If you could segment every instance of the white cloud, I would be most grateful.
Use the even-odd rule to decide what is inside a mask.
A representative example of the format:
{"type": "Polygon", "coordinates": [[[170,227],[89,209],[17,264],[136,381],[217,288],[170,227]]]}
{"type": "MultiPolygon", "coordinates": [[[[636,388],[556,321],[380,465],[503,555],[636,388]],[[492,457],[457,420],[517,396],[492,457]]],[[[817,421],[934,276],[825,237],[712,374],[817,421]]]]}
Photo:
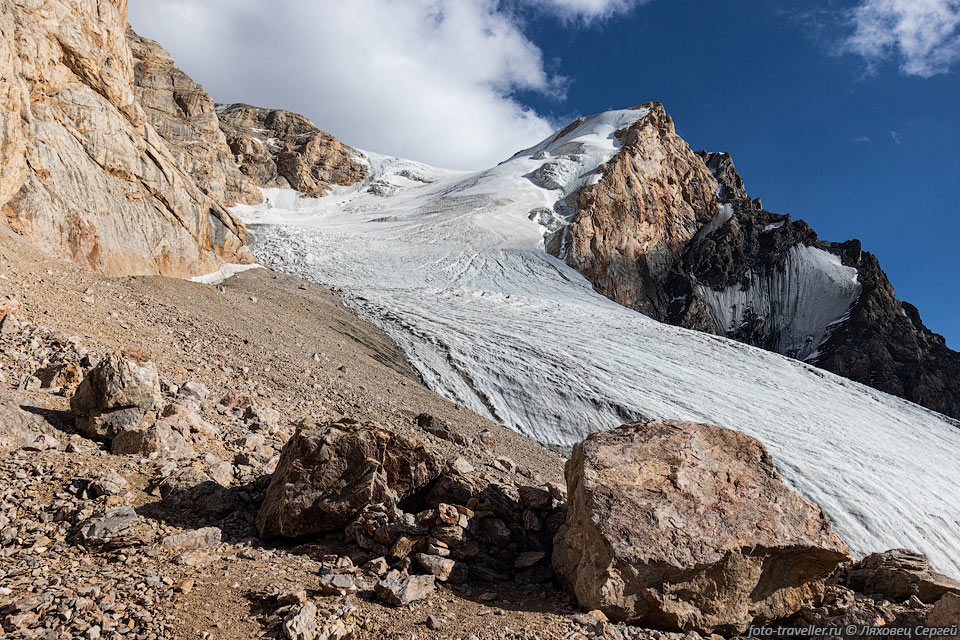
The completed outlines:
{"type": "Polygon", "coordinates": [[[628,12],[640,4],[644,4],[650,0],[527,0],[528,4],[554,12],[566,18],[577,18],[585,20],[591,20],[601,18],[608,18],[616,14],[628,12]]]}
{"type": "MultiPolygon", "coordinates": [[[[541,51],[524,35],[512,13],[494,0],[169,0],[131,0],[129,22],[143,35],[157,40],[172,52],[178,64],[221,102],[239,101],[302,112],[319,126],[354,146],[456,168],[487,167],[550,134],[554,126],[514,98],[515,91],[561,94],[564,81],[545,72],[541,51]]],[[[625,0],[548,0],[596,18],[625,0]]]]}
{"type": "Polygon", "coordinates": [[[926,77],[948,72],[953,64],[960,62],[960,0],[864,0],[851,14],[855,32],[845,40],[845,50],[863,56],[873,68],[882,61],[892,58],[898,59],[901,71],[905,74],[926,77]]]}

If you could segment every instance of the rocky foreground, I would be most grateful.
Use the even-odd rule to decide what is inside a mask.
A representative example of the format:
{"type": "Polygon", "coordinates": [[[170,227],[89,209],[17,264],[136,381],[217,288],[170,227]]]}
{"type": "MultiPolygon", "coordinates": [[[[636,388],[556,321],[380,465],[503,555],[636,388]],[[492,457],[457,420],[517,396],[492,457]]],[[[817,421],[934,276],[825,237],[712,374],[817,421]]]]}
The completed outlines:
{"type": "Polygon", "coordinates": [[[753,625],[949,625],[957,622],[960,584],[933,572],[923,557],[899,549],[852,563],[821,510],[783,485],[762,445],[741,434],[709,425],[640,423],[589,437],[565,465],[559,456],[430,393],[412,378],[396,348],[319,287],[263,270],[249,271],[214,287],[158,278],[107,279],[38,256],[19,237],[0,237],[0,284],[9,294],[0,306],[0,621],[7,638],[659,638],[734,637],[753,625]]]}

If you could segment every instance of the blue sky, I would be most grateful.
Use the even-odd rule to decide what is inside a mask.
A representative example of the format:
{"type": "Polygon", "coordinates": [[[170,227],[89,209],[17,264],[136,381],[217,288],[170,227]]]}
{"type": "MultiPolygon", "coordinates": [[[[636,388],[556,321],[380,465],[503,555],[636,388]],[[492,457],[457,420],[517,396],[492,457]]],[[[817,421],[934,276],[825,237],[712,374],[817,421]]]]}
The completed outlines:
{"type": "Polygon", "coordinates": [[[917,305],[926,324],[960,350],[960,297],[955,283],[960,261],[955,245],[960,229],[956,194],[960,168],[960,0],[820,0],[816,2],[732,0],[351,0],[130,0],[130,21],[135,29],[169,48],[180,65],[222,102],[241,101],[299,111],[351,145],[455,168],[485,168],[542,138],[575,117],[658,99],[673,116],[679,132],[695,148],[730,151],[751,195],[762,197],[766,208],[807,220],[825,240],[858,239],[879,258],[901,298],[917,305]]]}
{"type": "Polygon", "coordinates": [[[765,208],[807,220],[825,240],[861,239],[865,249],[877,255],[901,299],[917,305],[927,326],[946,337],[951,347],[960,350],[960,249],[960,78],[953,72],[924,77],[902,73],[896,56],[871,66],[859,55],[837,55],[844,24],[839,20],[817,27],[806,17],[783,11],[784,4],[743,0],[735,2],[674,1],[649,3],[620,18],[571,29],[554,20],[537,20],[527,25],[532,39],[540,45],[548,62],[571,81],[562,100],[526,93],[523,98],[541,112],[558,117],[571,107],[586,114],[653,99],[664,103],[680,133],[694,148],[730,151],[751,195],[762,197],[765,208]]]}

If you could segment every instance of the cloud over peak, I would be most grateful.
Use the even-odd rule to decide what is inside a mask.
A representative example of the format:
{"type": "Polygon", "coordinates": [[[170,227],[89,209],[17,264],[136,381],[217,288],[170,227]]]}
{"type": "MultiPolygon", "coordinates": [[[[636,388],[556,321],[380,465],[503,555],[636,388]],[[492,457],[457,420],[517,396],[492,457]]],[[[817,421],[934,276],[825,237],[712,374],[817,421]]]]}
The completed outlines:
{"type": "Polygon", "coordinates": [[[129,19],[136,30],[169,48],[180,66],[204,85],[218,102],[239,101],[300,112],[350,145],[455,168],[481,168],[494,164],[552,133],[552,123],[514,98],[524,90],[561,97],[566,80],[546,71],[541,50],[522,33],[517,11],[521,7],[547,10],[564,19],[595,20],[629,9],[641,0],[353,0],[346,2],[329,0],[132,0],[129,19]]]}

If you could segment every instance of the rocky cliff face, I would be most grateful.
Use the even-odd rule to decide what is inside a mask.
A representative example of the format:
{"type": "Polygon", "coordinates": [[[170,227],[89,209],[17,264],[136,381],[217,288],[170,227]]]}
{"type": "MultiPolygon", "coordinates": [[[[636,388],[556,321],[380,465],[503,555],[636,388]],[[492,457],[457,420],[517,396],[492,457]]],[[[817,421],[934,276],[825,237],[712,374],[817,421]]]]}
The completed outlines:
{"type": "Polygon", "coordinates": [[[291,188],[311,197],[319,197],[329,192],[332,185],[352,185],[368,177],[367,167],[357,160],[362,154],[343,144],[333,136],[320,130],[308,118],[288,111],[264,109],[242,104],[235,104],[219,107],[220,123],[241,172],[262,187],[291,188]]]}
{"type": "Polygon", "coordinates": [[[3,223],[48,251],[105,274],[160,274],[183,277],[215,270],[223,262],[245,262],[253,260],[244,243],[244,227],[224,207],[254,194],[239,178],[204,175],[199,169],[205,155],[216,156],[219,143],[208,121],[202,122],[209,98],[172,67],[172,61],[133,35],[131,40],[142,56],[136,60],[126,37],[126,0],[40,0],[1,0],[0,11],[0,201],[3,223]],[[191,135],[202,141],[206,151],[185,151],[191,135]]]}
{"type": "Polygon", "coordinates": [[[620,303],[655,317],[661,317],[668,302],[661,281],[695,233],[712,219],[718,208],[717,182],[707,167],[675,132],[673,122],[660,103],[648,103],[640,106],[651,111],[648,116],[616,134],[622,150],[601,169],[603,176],[597,184],[584,187],[572,195],[568,202],[578,210],[568,229],[566,260],[592,282],[597,290],[620,303]]]}
{"type": "Polygon", "coordinates": [[[823,368],[954,417],[960,417],[960,356],[922,324],[916,308],[899,300],[877,260],[854,240],[844,243],[823,242],[806,222],[764,210],[760,199],[751,199],[728,153],[693,152],[674,132],[671,120],[657,104],[648,118],[618,133],[623,146],[613,160],[600,169],[604,175],[597,184],[583,188],[567,200],[578,210],[567,232],[566,261],[587,276],[596,289],[616,301],[662,321],[725,336],[816,364],[823,368]]]}
{"type": "Polygon", "coordinates": [[[239,171],[221,128],[213,99],[183,71],[176,67],[170,54],[157,42],[143,38],[128,29],[126,37],[135,61],[135,90],[146,117],[155,130],[164,138],[179,167],[194,179],[198,186],[214,200],[227,204],[239,202],[250,204],[260,203],[262,197],[255,183],[239,171]]]}

